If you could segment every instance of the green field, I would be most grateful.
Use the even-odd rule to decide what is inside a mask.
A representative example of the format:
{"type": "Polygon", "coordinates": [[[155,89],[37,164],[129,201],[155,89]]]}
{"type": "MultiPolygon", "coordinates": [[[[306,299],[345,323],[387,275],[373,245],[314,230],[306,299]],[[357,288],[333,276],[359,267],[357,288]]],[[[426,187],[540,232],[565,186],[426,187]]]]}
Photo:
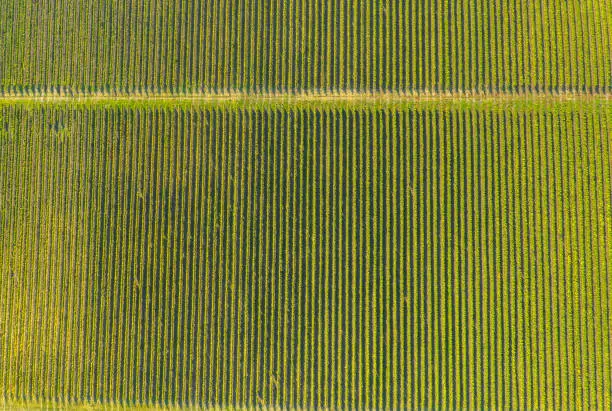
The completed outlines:
{"type": "Polygon", "coordinates": [[[476,93],[585,91],[602,93],[612,91],[612,8],[607,0],[406,0],[400,1],[294,0],[2,0],[0,16],[0,93],[23,94],[58,92],[74,94],[121,93],[213,93],[241,91],[251,93],[335,92],[340,91],[360,92],[387,91],[403,94],[446,91],[476,93]]]}
{"type": "Polygon", "coordinates": [[[0,0],[0,408],[143,408],[553,410],[612,409],[612,9],[610,0],[0,0]]]}
{"type": "Polygon", "coordinates": [[[104,104],[15,104],[1,108],[0,163],[0,289],[1,311],[0,392],[7,403],[318,407],[333,408],[540,409],[611,408],[610,272],[612,107],[610,103],[498,104],[465,103],[411,107],[363,102],[320,108],[271,103],[240,107],[216,102],[177,108],[161,103],[138,107],[108,107],[104,104]]]}

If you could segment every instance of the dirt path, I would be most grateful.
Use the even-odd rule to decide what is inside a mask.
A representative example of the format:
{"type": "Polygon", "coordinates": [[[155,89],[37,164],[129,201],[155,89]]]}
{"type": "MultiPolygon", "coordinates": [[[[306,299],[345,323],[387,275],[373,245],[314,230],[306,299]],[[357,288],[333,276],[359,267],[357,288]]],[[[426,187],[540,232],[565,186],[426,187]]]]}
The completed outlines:
{"type": "Polygon", "coordinates": [[[383,92],[379,93],[302,93],[298,94],[282,93],[253,94],[243,93],[226,93],[170,94],[160,93],[142,94],[110,93],[86,95],[66,95],[59,93],[27,95],[0,95],[0,107],[15,106],[33,106],[60,105],[75,109],[88,108],[122,108],[147,109],[151,108],[166,109],[190,108],[243,109],[327,110],[396,109],[400,110],[415,109],[463,110],[468,109],[503,111],[510,109],[522,111],[542,109],[552,111],[578,108],[597,111],[612,110],[612,93],[591,94],[587,93],[469,93],[465,92],[447,93],[422,93],[404,94],[383,92]]]}
{"type": "Polygon", "coordinates": [[[81,103],[156,102],[179,103],[202,102],[242,102],[293,103],[340,102],[394,102],[398,103],[441,102],[524,102],[603,101],[612,100],[612,93],[596,93],[598,94],[569,92],[551,93],[480,93],[464,92],[442,93],[420,93],[404,94],[387,92],[361,93],[278,93],[253,94],[235,92],[211,94],[206,93],[190,94],[155,93],[122,93],[76,94],[50,93],[26,95],[8,94],[0,95],[0,103],[41,102],[68,103],[81,103]]]}

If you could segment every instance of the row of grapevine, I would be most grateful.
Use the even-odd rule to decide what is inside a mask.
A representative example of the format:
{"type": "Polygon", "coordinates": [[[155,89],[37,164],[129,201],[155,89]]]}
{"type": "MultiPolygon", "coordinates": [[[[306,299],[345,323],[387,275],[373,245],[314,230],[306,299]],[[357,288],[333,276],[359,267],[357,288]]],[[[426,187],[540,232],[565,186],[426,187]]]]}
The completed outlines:
{"type": "Polygon", "coordinates": [[[323,0],[121,0],[77,2],[65,0],[5,0],[0,11],[0,94],[23,95],[50,93],[83,94],[114,93],[276,93],[391,92],[403,94],[438,92],[493,93],[550,92],[609,92],[612,86],[612,10],[607,0],[462,0],[458,1],[430,0],[375,1],[323,0]]]}
{"type": "Polygon", "coordinates": [[[604,409],[612,407],[610,289],[612,110],[607,107],[489,110],[472,104],[459,109],[376,109],[362,108],[246,108],[80,107],[48,104],[3,106],[0,114],[0,403],[194,405],[451,409],[604,409]]]}

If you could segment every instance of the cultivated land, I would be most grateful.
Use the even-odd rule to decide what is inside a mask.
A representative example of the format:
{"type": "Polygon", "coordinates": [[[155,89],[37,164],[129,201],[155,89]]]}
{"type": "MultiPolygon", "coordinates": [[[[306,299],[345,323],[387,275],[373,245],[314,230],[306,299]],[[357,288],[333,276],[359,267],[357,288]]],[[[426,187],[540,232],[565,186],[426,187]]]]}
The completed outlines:
{"type": "Polygon", "coordinates": [[[609,295],[611,213],[611,104],[579,105],[569,102],[549,106],[492,108],[473,103],[458,107],[376,107],[364,102],[352,108],[198,107],[77,107],[49,104],[2,107],[0,259],[3,339],[0,387],[6,401],[98,402],[112,404],[218,404],[339,407],[532,408],[610,407],[611,378],[609,295]]]}
{"type": "Polygon", "coordinates": [[[64,0],[0,0],[0,407],[195,407],[397,409],[612,409],[612,284],[612,9],[606,0],[313,1],[291,0],[120,0],[79,2],[64,0]]]}
{"type": "Polygon", "coordinates": [[[303,0],[94,0],[77,2],[69,0],[2,0],[0,17],[0,91],[21,94],[57,91],[85,94],[119,91],[131,93],[181,93],[243,91],[251,93],[286,92],[388,91],[402,93],[434,91],[539,92],[571,91],[610,92],[612,87],[612,8],[607,0],[409,0],[403,1],[303,0]]]}

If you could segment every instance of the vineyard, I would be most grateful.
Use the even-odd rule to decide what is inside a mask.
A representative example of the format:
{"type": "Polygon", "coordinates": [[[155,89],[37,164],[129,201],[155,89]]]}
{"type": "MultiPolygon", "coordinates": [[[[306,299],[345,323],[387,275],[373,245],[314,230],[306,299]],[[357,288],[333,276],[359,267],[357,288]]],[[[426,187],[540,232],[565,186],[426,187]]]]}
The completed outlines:
{"type": "Polygon", "coordinates": [[[2,391],[25,402],[36,398],[98,399],[106,403],[169,404],[226,403],[298,407],[439,408],[562,408],[610,406],[610,332],[608,279],[612,212],[609,200],[611,185],[610,106],[573,106],[567,103],[533,109],[482,107],[414,109],[353,107],[333,109],[195,107],[191,109],[133,108],[6,107],[2,110],[6,133],[0,153],[3,169],[0,189],[11,208],[3,204],[1,256],[5,330],[0,377],[2,391]]]}
{"type": "Polygon", "coordinates": [[[55,0],[3,0],[0,15],[0,94],[66,93],[71,94],[124,93],[256,93],[335,92],[340,91],[361,92],[384,91],[405,94],[420,92],[556,92],[571,91],[610,92],[612,88],[612,10],[608,0],[454,0],[353,1],[343,0],[306,1],[298,0],[95,0],[89,1],[55,0]]]}
{"type": "Polygon", "coordinates": [[[295,0],[0,0],[0,408],[39,408],[454,409],[612,409],[612,100],[612,9],[606,0],[405,0],[401,1],[295,0]]]}

